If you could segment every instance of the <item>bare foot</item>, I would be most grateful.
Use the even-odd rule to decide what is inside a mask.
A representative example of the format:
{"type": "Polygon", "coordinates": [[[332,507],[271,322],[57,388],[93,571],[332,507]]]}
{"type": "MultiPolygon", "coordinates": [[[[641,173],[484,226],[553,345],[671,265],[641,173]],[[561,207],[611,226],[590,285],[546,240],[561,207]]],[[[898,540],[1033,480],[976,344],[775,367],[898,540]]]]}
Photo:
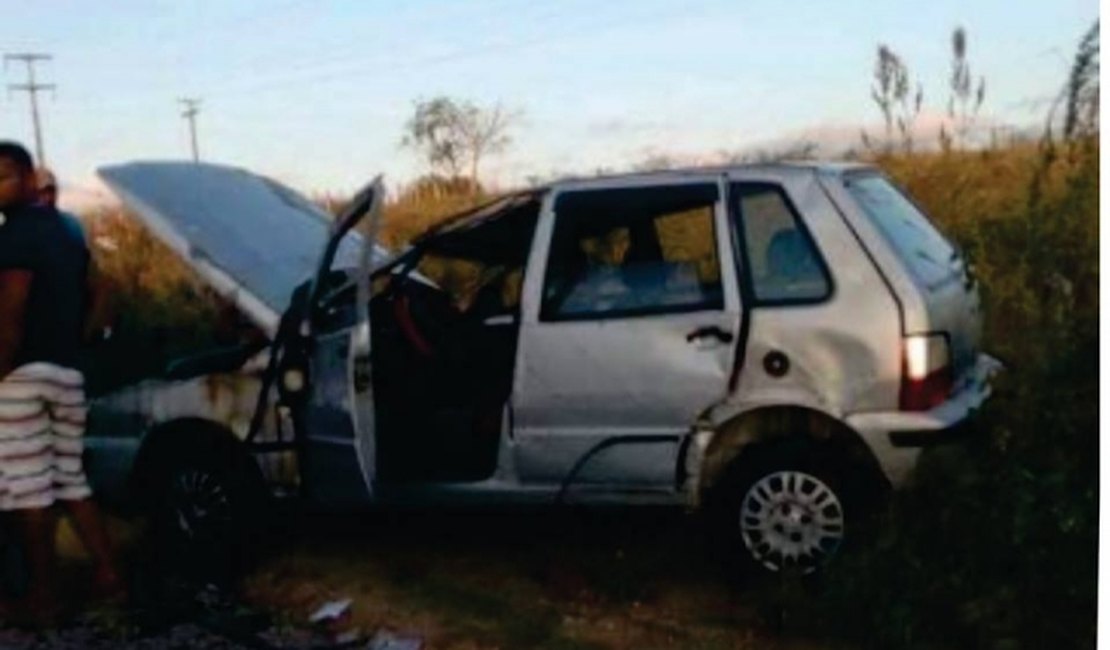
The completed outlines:
{"type": "Polygon", "coordinates": [[[93,590],[96,597],[101,600],[113,603],[124,603],[127,599],[127,590],[123,581],[114,569],[102,567],[97,570],[93,582],[93,590]]]}

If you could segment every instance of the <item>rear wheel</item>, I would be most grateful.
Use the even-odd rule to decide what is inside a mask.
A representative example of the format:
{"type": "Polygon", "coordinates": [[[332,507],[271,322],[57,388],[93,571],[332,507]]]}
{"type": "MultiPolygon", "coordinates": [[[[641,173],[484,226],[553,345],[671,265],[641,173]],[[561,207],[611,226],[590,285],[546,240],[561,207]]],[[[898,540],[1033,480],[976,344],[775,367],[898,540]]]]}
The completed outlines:
{"type": "Polygon", "coordinates": [[[839,549],[845,530],[844,508],[835,491],[817,476],[803,471],[787,470],[765,474],[749,487],[741,501],[738,516],[742,542],[753,560],[769,570],[777,572],[785,568],[798,568],[806,572],[812,571],[829,558],[839,549]]]}
{"type": "Polygon", "coordinates": [[[744,568],[755,568],[777,573],[811,574],[829,562],[841,550],[849,531],[859,514],[861,503],[837,454],[819,454],[819,448],[803,442],[781,442],[764,444],[744,452],[713,491],[709,503],[716,533],[724,540],[726,552],[744,568]]]}

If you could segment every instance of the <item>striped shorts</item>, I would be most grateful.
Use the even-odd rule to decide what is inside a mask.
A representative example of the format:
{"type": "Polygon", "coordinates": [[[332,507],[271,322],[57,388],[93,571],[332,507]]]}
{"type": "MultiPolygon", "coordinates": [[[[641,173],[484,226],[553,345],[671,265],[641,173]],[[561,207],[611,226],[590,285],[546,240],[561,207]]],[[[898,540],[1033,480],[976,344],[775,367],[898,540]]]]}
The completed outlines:
{"type": "Polygon", "coordinates": [[[82,374],[78,371],[43,362],[36,362],[19,367],[0,381],[0,510],[15,510],[47,507],[57,500],[75,500],[89,497],[91,493],[82,465],[83,439],[87,410],[84,393],[82,374]]]}

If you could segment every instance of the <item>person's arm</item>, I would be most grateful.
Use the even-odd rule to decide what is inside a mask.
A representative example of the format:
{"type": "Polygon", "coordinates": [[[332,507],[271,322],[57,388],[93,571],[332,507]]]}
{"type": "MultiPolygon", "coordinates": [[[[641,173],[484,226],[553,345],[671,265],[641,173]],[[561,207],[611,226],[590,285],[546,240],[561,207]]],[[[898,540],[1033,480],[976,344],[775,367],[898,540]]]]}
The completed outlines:
{"type": "Polygon", "coordinates": [[[109,299],[110,295],[106,283],[109,279],[102,275],[97,266],[94,258],[90,258],[88,266],[86,286],[86,308],[84,316],[83,337],[83,343],[94,343],[102,339],[106,328],[112,325],[113,316],[109,299]]]}
{"type": "Polygon", "coordinates": [[[26,312],[33,274],[26,270],[0,270],[0,379],[8,375],[14,368],[15,362],[24,340],[26,312]]]}

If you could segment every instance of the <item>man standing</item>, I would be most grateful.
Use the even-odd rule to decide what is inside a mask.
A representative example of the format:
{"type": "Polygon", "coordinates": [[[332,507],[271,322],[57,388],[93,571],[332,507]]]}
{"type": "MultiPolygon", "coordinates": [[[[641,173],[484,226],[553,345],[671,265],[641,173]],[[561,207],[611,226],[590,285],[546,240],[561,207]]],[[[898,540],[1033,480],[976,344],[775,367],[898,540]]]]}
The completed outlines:
{"type": "Polygon", "coordinates": [[[36,204],[55,210],[61,217],[65,225],[72,230],[74,235],[84,241],[85,237],[81,222],[76,216],[58,209],[57,204],[59,193],[56,177],[51,170],[45,167],[40,167],[35,171],[36,193],[36,204]]]}
{"type": "Polygon", "coordinates": [[[51,208],[39,207],[31,155],[19,144],[0,141],[0,510],[13,511],[19,521],[31,566],[31,587],[26,601],[33,617],[40,620],[53,615],[54,521],[49,508],[56,500],[64,503],[85,546],[96,561],[96,588],[107,596],[122,592],[102,519],[92,500],[82,465],[85,410],[82,374],[76,368],[86,304],[85,288],[89,254],[83,235],[51,208]]]}
{"type": "MultiPolygon", "coordinates": [[[[105,283],[106,278],[100,275],[94,259],[90,257],[86,272],[87,288],[85,326],[82,339],[88,341],[94,338],[103,339],[111,330],[110,326],[111,316],[109,295],[105,283]]],[[[52,171],[45,167],[38,167],[35,172],[37,204],[56,212],[65,226],[71,230],[72,237],[86,243],[86,248],[88,240],[80,220],[74,215],[58,208],[59,189],[56,178],[52,171]]]]}

